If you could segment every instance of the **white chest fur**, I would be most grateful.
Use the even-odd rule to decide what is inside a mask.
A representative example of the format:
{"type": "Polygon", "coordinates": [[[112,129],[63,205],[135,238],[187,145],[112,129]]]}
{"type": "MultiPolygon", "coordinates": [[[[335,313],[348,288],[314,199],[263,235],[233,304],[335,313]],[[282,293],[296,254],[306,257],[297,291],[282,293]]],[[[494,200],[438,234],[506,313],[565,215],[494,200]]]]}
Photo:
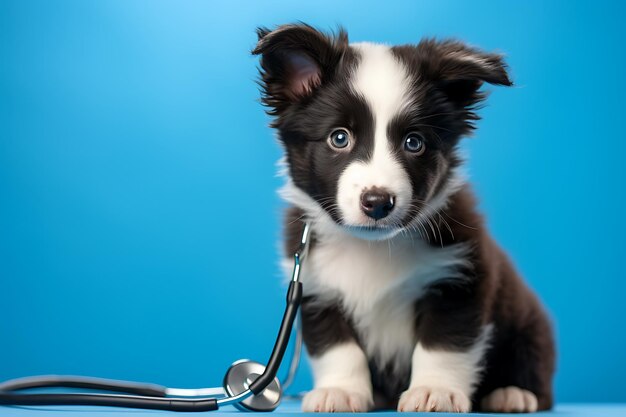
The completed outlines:
{"type": "Polygon", "coordinates": [[[387,364],[395,365],[408,364],[417,341],[415,333],[415,302],[422,294],[426,285],[440,279],[454,278],[457,267],[465,264],[466,245],[456,245],[444,248],[433,247],[414,237],[400,236],[391,240],[379,242],[365,241],[346,235],[325,238],[316,242],[303,269],[302,279],[305,295],[314,295],[320,300],[341,304],[345,313],[352,319],[368,357],[375,360],[381,366],[387,364]]]}

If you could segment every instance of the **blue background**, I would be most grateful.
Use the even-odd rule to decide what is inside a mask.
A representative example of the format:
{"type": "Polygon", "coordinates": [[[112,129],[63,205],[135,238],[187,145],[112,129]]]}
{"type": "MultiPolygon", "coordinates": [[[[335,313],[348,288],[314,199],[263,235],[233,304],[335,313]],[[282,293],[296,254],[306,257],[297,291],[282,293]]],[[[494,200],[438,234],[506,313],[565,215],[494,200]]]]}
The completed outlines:
{"type": "MultiPolygon", "coordinates": [[[[343,23],[353,41],[416,42],[424,35],[455,36],[487,49],[506,52],[516,87],[493,89],[476,137],[464,143],[471,157],[468,169],[493,232],[546,303],[556,323],[560,353],[556,388],[558,401],[626,401],[623,377],[626,366],[626,284],[623,270],[626,137],[623,132],[626,62],[625,3],[556,1],[506,2],[427,2],[321,1],[301,2],[15,1],[0,2],[0,379],[40,373],[71,373],[149,381],[176,386],[218,385],[229,363],[241,357],[267,359],[283,307],[284,295],[277,263],[281,205],[275,191],[283,181],[274,174],[280,151],[258,100],[255,58],[248,53],[255,44],[254,27],[302,20],[329,30],[343,23]]],[[[294,390],[309,388],[311,372],[304,367],[294,390]]]]}

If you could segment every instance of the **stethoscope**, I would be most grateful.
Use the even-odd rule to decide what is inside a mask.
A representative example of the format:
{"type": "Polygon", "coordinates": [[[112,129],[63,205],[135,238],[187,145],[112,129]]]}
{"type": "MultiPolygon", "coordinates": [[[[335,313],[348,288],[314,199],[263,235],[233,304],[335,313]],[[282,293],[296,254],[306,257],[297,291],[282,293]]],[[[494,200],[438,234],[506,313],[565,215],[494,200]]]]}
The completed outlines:
{"type": "Polygon", "coordinates": [[[38,376],[15,379],[0,383],[0,405],[38,406],[47,405],[77,405],[104,406],[191,412],[197,412],[217,410],[220,406],[233,405],[243,411],[273,411],[280,403],[284,389],[293,381],[298,365],[302,341],[301,332],[297,329],[295,342],[288,374],[283,384],[276,376],[288,345],[302,297],[302,285],[300,281],[302,262],[307,252],[311,225],[305,223],[299,246],[294,255],[294,263],[291,280],[288,288],[285,311],[275,343],[267,365],[249,360],[240,360],[233,363],[224,377],[223,387],[192,389],[170,388],[157,385],[86,377],[64,376],[38,376]],[[91,393],[46,393],[26,394],[17,392],[28,389],[52,387],[76,388],[115,392],[117,394],[91,393]]]}

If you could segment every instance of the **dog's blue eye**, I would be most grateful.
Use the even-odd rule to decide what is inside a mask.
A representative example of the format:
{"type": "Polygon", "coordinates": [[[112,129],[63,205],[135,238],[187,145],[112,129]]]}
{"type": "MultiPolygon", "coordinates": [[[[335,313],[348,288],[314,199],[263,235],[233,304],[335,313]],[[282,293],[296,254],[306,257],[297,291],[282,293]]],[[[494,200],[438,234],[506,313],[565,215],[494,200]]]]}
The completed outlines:
{"type": "Polygon", "coordinates": [[[347,131],[342,129],[337,129],[332,132],[329,138],[330,144],[334,147],[340,149],[346,148],[349,144],[350,140],[349,139],[349,135],[347,131]]]}
{"type": "Polygon", "coordinates": [[[425,147],[424,140],[421,134],[413,132],[408,134],[405,138],[404,143],[404,147],[406,151],[416,154],[421,155],[425,151],[425,147]]]}

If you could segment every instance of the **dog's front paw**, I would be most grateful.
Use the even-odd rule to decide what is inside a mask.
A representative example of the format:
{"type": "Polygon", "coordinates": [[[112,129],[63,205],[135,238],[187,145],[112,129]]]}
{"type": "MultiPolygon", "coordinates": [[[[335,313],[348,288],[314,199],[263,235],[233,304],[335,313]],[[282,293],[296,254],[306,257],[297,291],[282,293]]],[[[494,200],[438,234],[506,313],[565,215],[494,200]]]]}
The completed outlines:
{"type": "Polygon", "coordinates": [[[371,395],[363,393],[348,390],[341,388],[319,388],[311,391],[304,396],[301,409],[305,412],[364,412],[369,411],[372,407],[373,403],[371,395]]]}
{"type": "Polygon", "coordinates": [[[538,402],[536,396],[530,391],[513,386],[501,388],[495,390],[485,397],[481,402],[481,407],[484,411],[506,413],[527,413],[536,412],[538,407],[538,402]]]}
{"type": "Polygon", "coordinates": [[[459,390],[441,387],[417,386],[419,387],[410,388],[401,395],[398,405],[398,411],[403,412],[412,412],[416,411],[425,412],[469,412],[471,408],[471,402],[467,395],[459,390]]]}

